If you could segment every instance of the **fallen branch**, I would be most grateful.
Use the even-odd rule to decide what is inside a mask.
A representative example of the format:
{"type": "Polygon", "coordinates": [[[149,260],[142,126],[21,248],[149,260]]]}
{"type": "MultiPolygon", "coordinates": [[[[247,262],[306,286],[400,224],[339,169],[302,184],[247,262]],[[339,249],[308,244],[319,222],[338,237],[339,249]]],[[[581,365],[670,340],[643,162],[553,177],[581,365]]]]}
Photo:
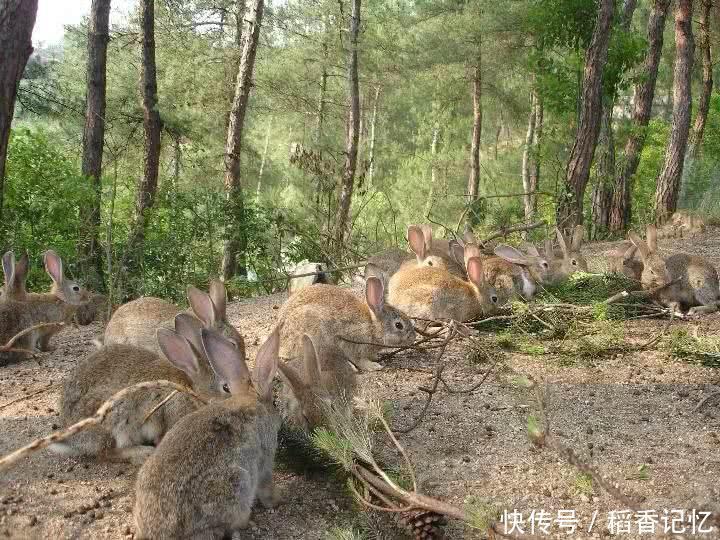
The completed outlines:
{"type": "Polygon", "coordinates": [[[19,397],[4,404],[0,405],[0,410],[9,407],[9,406],[27,399],[38,395],[43,393],[52,388],[57,386],[51,383],[42,389],[27,395],[19,397]]]}
{"type": "Polygon", "coordinates": [[[3,457],[0,461],[0,471],[3,471],[21,459],[54,443],[60,442],[92,426],[101,424],[116,404],[129,394],[138,390],[170,387],[178,391],[185,392],[205,404],[206,401],[188,388],[179,384],[165,380],[138,383],[119,391],[101,405],[93,416],[79,421],[63,430],[57,431],[45,437],[37,439],[29,444],[3,457]]]}
{"type": "Polygon", "coordinates": [[[720,391],[715,391],[704,398],[699,402],[693,410],[693,412],[697,412],[707,403],[711,400],[716,397],[720,397],[720,391]]]}

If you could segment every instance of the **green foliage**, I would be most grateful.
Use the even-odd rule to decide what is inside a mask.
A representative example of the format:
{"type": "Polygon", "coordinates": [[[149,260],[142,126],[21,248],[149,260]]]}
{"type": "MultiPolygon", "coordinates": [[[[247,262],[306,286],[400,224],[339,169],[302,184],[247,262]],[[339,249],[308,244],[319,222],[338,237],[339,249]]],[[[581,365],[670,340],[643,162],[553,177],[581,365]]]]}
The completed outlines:
{"type": "Polygon", "coordinates": [[[575,478],[574,487],[575,491],[579,494],[588,496],[592,495],[594,491],[593,486],[593,480],[591,475],[587,473],[578,473],[575,478]]]}
{"type": "Polygon", "coordinates": [[[12,248],[17,252],[27,251],[33,262],[28,283],[29,287],[36,290],[46,287],[50,283],[42,268],[42,253],[51,247],[63,257],[67,273],[72,276],[77,256],[76,249],[82,237],[83,229],[81,210],[91,205],[93,198],[93,191],[90,183],[80,175],[75,163],[54,140],[56,134],[43,129],[18,127],[11,133],[6,171],[3,221],[0,225],[0,236],[3,240],[3,250],[12,248]]]}
{"type": "Polygon", "coordinates": [[[498,505],[492,499],[476,496],[469,496],[464,500],[465,510],[469,517],[468,526],[479,531],[487,531],[490,526],[500,518],[500,510],[498,505]]]}
{"type": "Polygon", "coordinates": [[[713,337],[700,337],[689,333],[687,329],[683,328],[679,328],[672,331],[666,340],[665,347],[672,357],[686,361],[696,363],[708,367],[720,368],[720,339],[713,337]]]}

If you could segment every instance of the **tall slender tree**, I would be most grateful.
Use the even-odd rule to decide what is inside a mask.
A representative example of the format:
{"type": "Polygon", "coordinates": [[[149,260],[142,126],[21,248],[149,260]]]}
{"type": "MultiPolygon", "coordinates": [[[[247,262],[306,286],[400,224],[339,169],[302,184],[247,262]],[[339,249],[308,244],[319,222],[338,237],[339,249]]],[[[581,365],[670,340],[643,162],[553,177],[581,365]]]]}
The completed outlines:
{"type": "Polygon", "coordinates": [[[598,137],[602,107],[602,85],[603,69],[607,60],[611,25],[614,8],[614,0],[599,0],[598,5],[598,13],[590,44],[587,50],[582,85],[579,121],[575,141],[568,161],[564,191],[557,209],[557,224],[562,228],[570,228],[583,222],[583,200],[598,137]]]}
{"type": "Polygon", "coordinates": [[[614,187],[610,213],[610,231],[617,232],[623,230],[629,225],[632,215],[631,200],[632,180],[640,161],[640,155],[645,142],[647,128],[651,115],[652,105],[654,100],[658,69],[662,54],[665,23],[671,0],[654,0],[647,25],[647,34],[648,48],[641,72],[643,76],[641,81],[636,85],[634,93],[634,107],[632,115],[633,129],[626,142],[623,153],[623,162],[619,168],[614,187]]]}
{"type": "Polygon", "coordinates": [[[87,262],[85,274],[94,290],[101,290],[103,281],[103,266],[99,240],[99,232],[101,217],[102,182],[101,182],[105,127],[107,50],[109,39],[109,14],[112,0],[92,0],[88,31],[86,89],[85,122],[83,136],[82,174],[92,182],[95,195],[92,207],[86,210],[85,220],[87,226],[86,241],[82,247],[87,262]]]}
{"type": "Polygon", "coordinates": [[[226,282],[236,275],[238,269],[237,258],[245,253],[246,245],[246,237],[244,229],[245,207],[241,176],[240,162],[245,118],[252,86],[252,79],[264,8],[264,0],[254,0],[246,14],[246,25],[243,33],[243,47],[236,80],[234,97],[228,124],[224,161],[225,169],[224,184],[226,196],[225,226],[221,275],[226,282]]]}
{"type": "Polygon", "coordinates": [[[480,219],[476,214],[475,204],[479,196],[480,172],[480,149],[482,131],[482,43],[478,39],[477,48],[477,55],[475,64],[472,69],[472,90],[473,112],[472,131],[470,155],[470,170],[466,192],[467,204],[467,218],[465,222],[465,230],[469,232],[480,219]]]}
{"type": "Polygon", "coordinates": [[[33,50],[31,39],[36,17],[38,4],[38,0],[0,0],[0,224],[2,220],[4,201],[4,190],[5,168],[11,125],[13,118],[17,88],[28,60],[33,50]]]}
{"type": "Polygon", "coordinates": [[[711,34],[711,12],[713,5],[713,0],[702,0],[701,15],[699,23],[700,29],[700,45],[702,53],[702,60],[703,72],[702,87],[698,103],[698,109],[693,129],[688,153],[691,158],[697,157],[701,146],[707,120],[714,81],[713,80],[712,45],[711,34]]]}
{"type": "Polygon", "coordinates": [[[360,125],[360,97],[359,86],[358,45],[360,21],[361,0],[352,0],[352,9],[350,23],[350,42],[348,64],[348,95],[349,103],[346,133],[345,164],[344,163],[336,224],[336,241],[338,250],[346,237],[357,165],[359,135],[360,125]]]}
{"type": "Polygon", "coordinates": [[[655,209],[656,217],[659,221],[663,221],[676,210],[679,192],[680,182],[682,176],[690,126],[692,101],[691,96],[691,85],[694,50],[692,27],[692,0],[678,0],[675,11],[675,33],[676,55],[674,73],[673,112],[671,131],[665,158],[665,164],[658,178],[655,199],[655,209]]]}
{"type": "Polygon", "coordinates": [[[142,51],[142,75],[141,80],[144,135],[144,151],[143,174],[139,181],[136,196],[134,218],[130,233],[126,257],[129,257],[129,266],[132,271],[138,267],[144,257],[144,242],[148,211],[153,207],[157,191],[161,143],[162,122],[158,107],[157,73],[155,47],[155,0],[142,0],[141,7],[142,51]]]}

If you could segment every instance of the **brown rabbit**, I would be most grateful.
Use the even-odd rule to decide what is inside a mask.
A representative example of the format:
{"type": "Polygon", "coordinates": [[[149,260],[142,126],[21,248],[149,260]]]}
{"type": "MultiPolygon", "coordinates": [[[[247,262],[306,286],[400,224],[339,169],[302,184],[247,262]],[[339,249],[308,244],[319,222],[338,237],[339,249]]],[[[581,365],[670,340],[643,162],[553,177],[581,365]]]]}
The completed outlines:
{"type": "Polygon", "coordinates": [[[684,311],[689,309],[689,314],[706,313],[717,309],[720,301],[720,288],[717,271],[713,265],[703,258],[683,253],[677,253],[664,258],[657,250],[657,228],[653,225],[648,225],[646,233],[647,242],[643,241],[635,232],[631,231],[629,237],[640,253],[644,266],[641,278],[643,289],[662,287],[656,294],[657,301],[676,311],[684,311]]]}
{"type": "Polygon", "coordinates": [[[326,425],[325,415],[330,402],[351,406],[357,384],[356,376],[350,365],[346,362],[321,361],[310,337],[306,333],[303,337],[303,357],[301,366],[298,359],[279,365],[281,376],[285,383],[282,392],[282,411],[289,421],[300,429],[310,433],[317,427],[326,425]]]}
{"type": "MultiPolygon", "coordinates": [[[[42,323],[65,323],[70,322],[77,308],[86,301],[88,293],[75,282],[65,278],[61,259],[53,250],[48,250],[44,256],[45,268],[54,283],[49,293],[28,295],[25,302],[0,302],[0,343],[4,344],[21,331],[42,323]]],[[[52,336],[60,330],[60,326],[46,326],[32,331],[22,337],[15,344],[15,348],[32,351],[47,351],[52,350],[50,343],[52,336]]],[[[26,355],[21,352],[1,352],[0,363],[20,360],[26,355]]]]}
{"type": "MultiPolygon", "coordinates": [[[[142,347],[154,352],[161,353],[155,334],[157,328],[172,328],[175,316],[182,311],[179,307],[162,299],[153,297],[142,297],[119,307],[112,316],[105,330],[104,341],[105,345],[116,344],[127,344],[142,347]]],[[[234,342],[244,354],[245,346],[242,337],[232,325],[227,322],[226,311],[227,298],[224,284],[218,280],[211,280],[209,287],[209,294],[191,286],[187,290],[187,297],[193,313],[203,323],[204,327],[217,329],[234,342]]]]}
{"type": "Polygon", "coordinates": [[[2,264],[5,277],[5,283],[0,300],[2,302],[9,302],[26,301],[28,297],[26,286],[26,281],[29,268],[29,261],[27,253],[22,254],[20,261],[16,262],[14,251],[7,251],[2,258],[2,264]]]}
{"type": "Polygon", "coordinates": [[[365,303],[348,289],[337,286],[318,284],[301,290],[289,298],[280,311],[279,320],[282,325],[280,356],[284,359],[301,358],[303,353],[303,335],[310,336],[321,357],[354,364],[361,371],[371,371],[381,369],[381,365],[377,363],[378,351],[384,347],[399,347],[413,344],[415,337],[414,327],[409,318],[399,310],[385,303],[383,282],[375,277],[369,277],[366,282],[365,303]]]}
{"type": "Polygon", "coordinates": [[[640,283],[644,265],[640,259],[636,258],[637,248],[631,241],[624,241],[608,256],[608,268],[610,273],[622,274],[631,279],[640,283]]]}
{"type": "Polygon", "coordinates": [[[466,244],[464,251],[468,281],[463,280],[441,269],[426,267],[415,268],[400,272],[394,275],[389,284],[388,301],[408,313],[411,317],[427,319],[454,319],[460,321],[468,321],[494,312],[497,308],[499,299],[494,287],[487,284],[484,276],[483,265],[479,256],[479,249],[474,244],[466,244]]]}
{"type": "Polygon", "coordinates": [[[483,260],[484,273],[486,281],[496,289],[501,297],[507,298],[514,297],[521,297],[529,301],[535,294],[538,284],[548,283],[550,279],[550,263],[545,257],[541,256],[535,247],[530,245],[527,248],[528,253],[524,254],[512,246],[501,244],[495,247],[495,257],[490,257],[483,260]]]}
{"type": "MultiPolygon", "coordinates": [[[[198,320],[189,314],[181,313],[174,318],[175,330],[161,328],[157,329],[157,338],[163,357],[141,347],[122,344],[105,345],[81,361],[64,383],[61,401],[61,418],[66,426],[93,414],[106,399],[118,391],[135,383],[157,380],[168,380],[191,388],[207,399],[221,399],[229,395],[225,381],[218,378],[205,357],[200,336],[202,328],[198,320]]],[[[170,392],[161,390],[137,390],[116,406],[101,425],[82,432],[68,440],[51,446],[52,451],[65,455],[93,456],[102,459],[140,463],[153,451],[153,447],[179,419],[198,408],[198,401],[185,394],[177,394],[144,422],[145,415],[170,392]]]]}
{"type": "Polygon", "coordinates": [[[272,402],[272,382],[278,366],[279,331],[275,330],[259,350],[252,378],[242,357],[232,343],[215,332],[203,329],[202,338],[207,355],[218,378],[226,381],[232,397],[220,403],[211,404],[181,419],[165,437],[139,471],[136,483],[134,516],[137,540],[147,539],[158,540],[184,538],[229,538],[237,531],[247,526],[255,499],[268,508],[277,504],[278,498],[273,482],[273,470],[280,419],[272,402]]]}
{"type": "Polygon", "coordinates": [[[461,277],[465,275],[462,265],[457,262],[453,256],[450,247],[450,243],[446,240],[433,239],[432,228],[428,225],[409,225],[407,232],[408,243],[413,253],[408,253],[398,248],[391,248],[370,257],[366,266],[365,277],[381,277],[385,283],[398,271],[403,268],[409,268],[417,266],[432,266],[443,268],[452,273],[461,277]]]}
{"type": "Polygon", "coordinates": [[[578,224],[575,228],[571,239],[568,239],[565,235],[559,228],[555,228],[558,243],[560,247],[560,251],[553,250],[551,242],[546,241],[544,256],[551,260],[550,283],[558,283],[563,281],[576,272],[588,272],[588,266],[587,262],[581,251],[584,233],[584,227],[578,224]]]}

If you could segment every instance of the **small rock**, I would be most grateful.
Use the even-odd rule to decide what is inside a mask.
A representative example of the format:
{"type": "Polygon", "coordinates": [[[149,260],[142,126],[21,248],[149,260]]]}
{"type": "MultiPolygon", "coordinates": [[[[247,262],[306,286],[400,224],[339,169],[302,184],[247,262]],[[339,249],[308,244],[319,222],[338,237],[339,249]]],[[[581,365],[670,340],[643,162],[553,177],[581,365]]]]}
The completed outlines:
{"type": "Polygon", "coordinates": [[[650,420],[649,416],[641,416],[640,420],[644,422],[650,422],[650,420]]]}
{"type": "Polygon", "coordinates": [[[587,426],[586,431],[586,432],[588,435],[592,435],[594,432],[592,426],[587,426]]]}

